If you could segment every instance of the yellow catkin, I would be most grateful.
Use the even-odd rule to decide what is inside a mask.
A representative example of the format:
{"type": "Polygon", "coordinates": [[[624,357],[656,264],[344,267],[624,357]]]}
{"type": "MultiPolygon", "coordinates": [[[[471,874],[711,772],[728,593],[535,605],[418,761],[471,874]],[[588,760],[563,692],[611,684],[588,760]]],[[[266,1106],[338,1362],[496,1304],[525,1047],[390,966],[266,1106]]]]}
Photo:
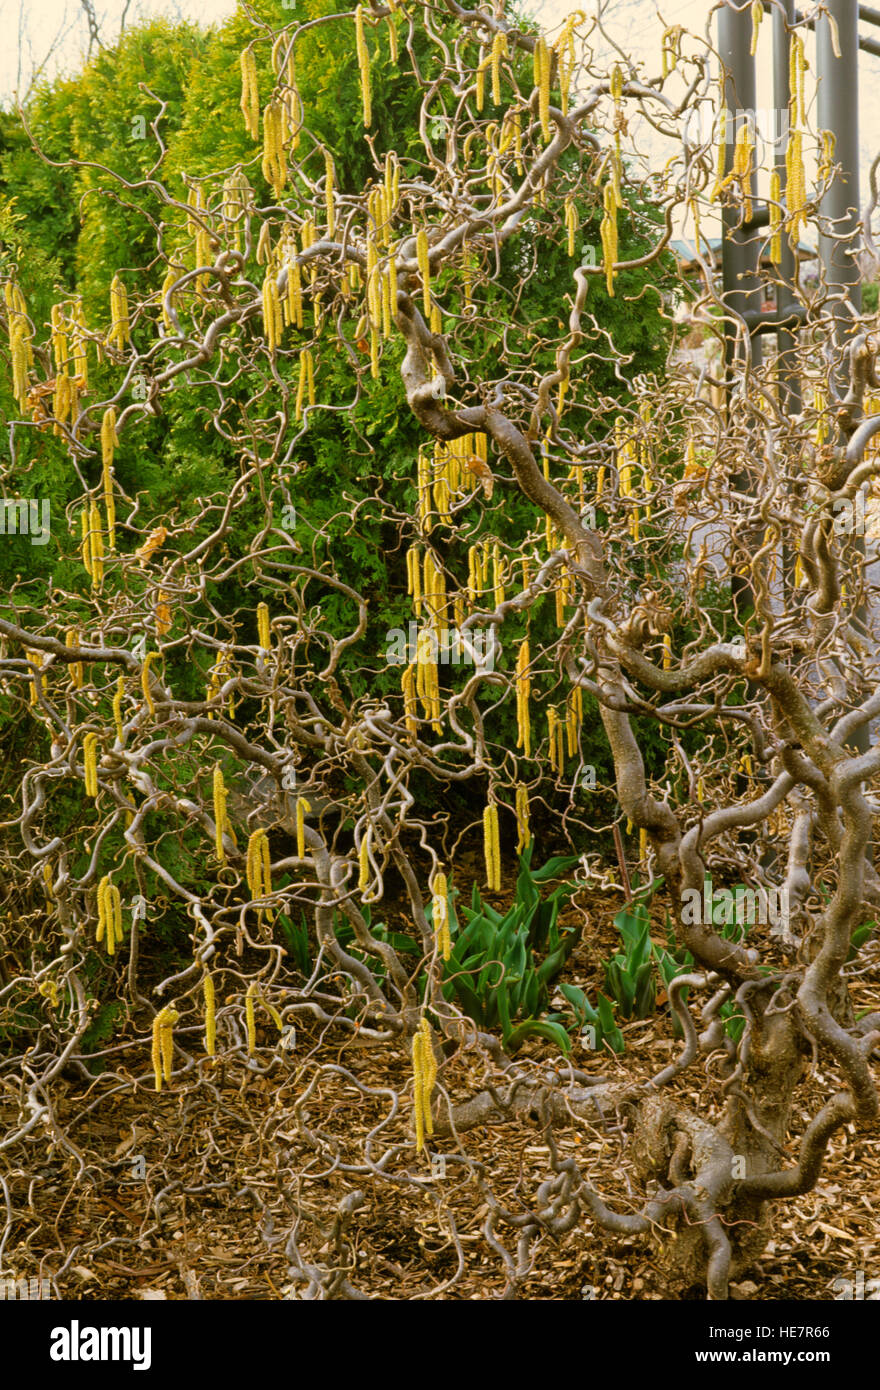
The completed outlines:
{"type": "Polygon", "coordinates": [[[790,117],[792,125],[801,126],[805,125],[805,99],[804,78],[806,63],[803,39],[799,33],[792,33],[790,41],[789,65],[790,99],[790,117]]]}
{"type": "Polygon", "coordinates": [[[215,997],[215,988],[212,976],[207,971],[203,979],[203,992],[205,1011],[205,1049],[208,1056],[215,1056],[216,1030],[215,997]]]}
{"type": "Polygon", "coordinates": [[[262,224],[257,243],[255,258],[258,265],[263,265],[268,266],[272,260],[273,256],[273,250],[271,240],[271,236],[270,223],[267,221],[262,224]]]}
{"type": "MultiPolygon", "coordinates": [[[[71,679],[74,689],[81,689],[84,682],[84,668],[82,662],[71,662],[70,667],[71,679]]],[[[69,628],[66,632],[65,643],[68,648],[78,647],[80,642],[80,634],[77,628],[69,628]]]]}
{"type": "Polygon", "coordinates": [[[155,1090],[161,1092],[163,1080],[170,1083],[172,1078],[173,1056],[173,1028],[180,1016],[177,1010],[170,1006],[166,1006],[157,1015],[153,1023],[152,1059],[155,1081],[155,1090]]]}
{"type": "Polygon", "coordinates": [[[369,128],[372,119],[371,106],[371,87],[370,56],[365,37],[363,5],[357,4],[355,11],[356,43],[358,63],[361,81],[363,118],[363,124],[365,128],[369,128]]]}
{"type": "Polygon", "coordinates": [[[750,121],[745,119],[739,130],[734,154],[733,175],[739,181],[745,219],[750,221],[752,214],[752,205],[750,196],[754,151],[754,141],[750,121]]]}
{"type": "MultiPolygon", "coordinates": [[[[42,678],[39,674],[35,674],[32,678],[30,683],[29,704],[32,707],[38,705],[38,693],[43,690],[42,678]]],[[[26,651],[26,657],[39,671],[42,665],[42,655],[40,652],[26,651]]]]}
{"type": "Polygon", "coordinates": [[[661,65],[662,77],[665,79],[675,67],[675,54],[670,39],[672,30],[668,28],[663,31],[661,39],[661,65]]]}
{"type": "Polygon", "coordinates": [[[427,1020],[423,1015],[421,1022],[420,1029],[423,1041],[422,1060],[423,1064],[422,1077],[422,1108],[425,1132],[429,1136],[433,1135],[433,1127],[431,1101],[436,1080],[437,1070],[436,1061],[434,1055],[431,1030],[427,1020]]]}
{"type": "Polygon", "coordinates": [[[494,34],[491,53],[492,83],[492,98],[495,105],[500,105],[502,99],[501,80],[501,58],[507,56],[507,47],[506,36],[502,30],[494,34]]]}
{"type": "Polygon", "coordinates": [[[107,935],[109,951],[111,955],[115,947],[115,938],[111,928],[108,932],[108,920],[106,898],[106,892],[109,881],[105,875],[100,881],[97,892],[97,902],[98,916],[95,940],[99,944],[107,935]]]}
{"type": "Polygon", "coordinates": [[[13,394],[22,412],[27,408],[29,387],[28,375],[35,365],[31,336],[32,331],[24,297],[16,281],[8,281],[4,286],[4,297],[8,318],[10,350],[13,372],[13,394]]]}
{"type": "Polygon", "coordinates": [[[300,859],[305,858],[305,815],[311,812],[311,806],[306,798],[299,798],[297,802],[296,815],[297,855],[300,859]]]}
{"type": "Polygon", "coordinates": [[[579,224],[573,197],[568,196],[565,201],[564,208],[564,224],[567,236],[567,250],[570,257],[575,256],[576,246],[575,239],[579,224]]]}
{"type": "Polygon", "coordinates": [[[113,955],[117,945],[121,944],[123,939],[121,897],[118,887],[110,881],[108,876],[105,881],[104,897],[106,932],[108,954],[113,955]]]}
{"type": "Polygon", "coordinates": [[[330,239],[335,238],[336,224],[336,214],[334,193],[335,183],[335,168],[332,155],[326,150],[324,154],[325,164],[325,204],[327,220],[327,234],[330,239]]]}
{"type": "Polygon", "coordinates": [[[359,871],[358,888],[362,893],[370,884],[369,837],[370,833],[368,828],[362,835],[359,850],[359,871]]]}
{"type": "Polygon", "coordinates": [[[478,112],[482,112],[485,105],[485,83],[486,73],[491,61],[491,57],[483,58],[478,65],[475,74],[475,102],[478,112]]]}
{"type": "Polygon", "coordinates": [[[173,619],[172,611],[169,600],[169,594],[165,590],[160,588],[157,593],[157,598],[155,612],[156,631],[157,637],[162,637],[170,631],[173,619]]]}
{"type": "Polygon", "coordinates": [[[104,412],[101,429],[102,461],[102,477],[108,536],[108,546],[111,551],[116,550],[115,521],[115,508],[113,490],[113,469],[114,451],[119,442],[116,430],[116,413],[114,407],[110,407],[104,412]]]}
{"type": "Polygon", "coordinates": [[[249,835],[246,860],[246,877],[249,890],[252,900],[263,896],[262,885],[262,840],[265,832],[258,828],[249,835]]]}
{"type": "Polygon", "coordinates": [[[409,734],[414,735],[418,732],[418,710],[415,667],[412,663],[403,670],[401,678],[401,686],[404,703],[404,720],[406,729],[409,734]]]}
{"type": "Polygon", "coordinates": [[[443,873],[438,872],[434,876],[431,883],[432,899],[432,918],[439,949],[443,960],[449,960],[451,953],[451,940],[449,927],[448,888],[447,876],[443,873]]]}
{"type": "Polygon", "coordinates": [[[558,746],[556,734],[558,717],[555,709],[550,708],[547,715],[548,725],[548,738],[549,748],[548,753],[551,770],[558,772],[562,772],[562,766],[558,764],[557,755],[557,748],[558,746]]]}
{"type": "Polygon", "coordinates": [[[518,836],[517,847],[517,853],[521,854],[530,846],[532,839],[529,820],[529,800],[527,788],[521,782],[516,785],[516,811],[518,836]]]}
{"type": "Polygon", "coordinates": [[[97,763],[97,749],[98,735],[94,731],[85,735],[83,742],[84,776],[86,794],[95,799],[98,794],[97,763]]]}
{"type": "Polygon", "coordinates": [[[779,171],[775,169],[771,172],[770,181],[770,258],[773,263],[778,265],[781,261],[782,251],[782,233],[783,215],[781,205],[781,181],[779,171]]]}
{"type": "Polygon", "coordinates": [[[176,307],[174,297],[172,293],[173,288],[182,273],[178,267],[169,264],[160,291],[163,328],[166,334],[171,334],[174,330],[174,324],[169,311],[176,307]]]}
{"type": "Polygon", "coordinates": [[[418,547],[412,545],[407,552],[408,593],[412,598],[414,615],[421,618],[422,607],[421,564],[418,547]]]}
{"type": "Polygon", "coordinates": [[[122,720],[122,703],[125,691],[125,682],[124,677],[120,675],[117,679],[116,688],[112,704],[112,708],[117,738],[121,744],[124,740],[124,730],[122,720]]]}
{"type": "Polygon", "coordinates": [[[423,1096],[423,1082],[425,1066],[424,1057],[424,1039],[421,1029],[414,1034],[412,1042],[412,1056],[414,1091],[413,1110],[417,1152],[421,1152],[424,1146],[425,1130],[422,1104],[423,1096]]]}
{"type": "Polygon", "coordinates": [[[492,557],[492,577],[493,597],[496,609],[505,602],[505,591],[502,579],[502,565],[500,557],[500,548],[498,543],[494,543],[492,557]]]}
{"type": "Polygon", "coordinates": [[[83,558],[92,583],[93,588],[100,588],[103,578],[103,546],[100,515],[96,502],[92,498],[87,513],[83,513],[84,518],[83,533],[83,558]]]}
{"type": "Polygon", "coordinates": [[[821,184],[830,178],[833,170],[833,166],[836,138],[833,131],[823,130],[821,134],[821,153],[817,173],[817,182],[821,184]]]}
{"type": "Polygon", "coordinates": [[[56,372],[60,373],[67,370],[69,350],[68,338],[65,328],[65,320],[63,308],[60,304],[54,304],[50,311],[51,340],[56,372]]]}
{"type": "Polygon", "coordinates": [[[13,373],[13,392],[20,409],[25,411],[29,391],[26,337],[23,328],[17,322],[10,325],[10,345],[13,373]]]}
{"type": "Polygon", "coordinates": [[[303,327],[302,275],[298,261],[294,257],[290,262],[288,277],[287,295],[288,313],[290,320],[298,329],[303,327]]]}
{"type": "Polygon", "coordinates": [[[108,342],[115,346],[121,351],[130,340],[130,325],[127,292],[124,284],[116,273],[112,280],[110,293],[111,323],[108,335],[108,342]]]}
{"type": "Polygon", "coordinates": [[[567,703],[566,730],[567,737],[568,755],[573,758],[578,750],[578,737],[582,721],[582,693],[579,687],[575,687],[569,693],[567,703]]]}
{"type": "Polygon", "coordinates": [[[724,103],[722,90],[722,99],[718,122],[718,130],[716,152],[716,176],[714,186],[709,198],[710,203],[714,202],[721,191],[725,183],[727,127],[727,111],[724,103]]]}
{"type": "Polygon", "coordinates": [[[431,1099],[436,1079],[437,1069],[433,1049],[431,1031],[427,1019],[423,1017],[418,1030],[413,1037],[412,1052],[414,1087],[414,1118],[417,1151],[421,1152],[424,1146],[425,1135],[430,1136],[433,1132],[431,1099]]]}
{"type": "Polygon", "coordinates": [[[153,1019],[151,1058],[154,1074],[155,1092],[160,1093],[162,1088],[161,1041],[160,1035],[162,1022],[165,1011],[163,1008],[153,1019]]]}
{"type": "Polygon", "coordinates": [[[425,316],[430,318],[431,308],[431,289],[428,233],[422,227],[418,232],[416,238],[416,247],[418,266],[422,281],[423,299],[423,307],[425,316]]]}
{"type": "Polygon", "coordinates": [[[531,685],[529,674],[530,657],[529,642],[526,638],[520,645],[517,653],[516,676],[517,726],[518,732],[517,747],[521,748],[525,757],[531,758],[531,724],[529,704],[531,685]]]}
{"type": "Polygon", "coordinates": [[[248,987],[245,1004],[248,1048],[248,1056],[253,1055],[256,1048],[255,998],[257,986],[253,981],[248,987]]]}
{"type": "Polygon", "coordinates": [[[551,70],[551,55],[545,39],[541,35],[536,41],[533,58],[534,66],[534,80],[539,93],[539,117],[544,141],[548,143],[551,138],[551,130],[549,114],[551,70]]]}
{"type": "Polygon", "coordinates": [[[262,286],[262,313],[264,333],[270,354],[274,353],[279,345],[283,323],[283,316],[277,284],[277,279],[274,269],[267,269],[262,286]]]}
{"type": "Polygon", "coordinates": [[[806,223],[805,198],[805,177],[803,159],[803,137],[800,131],[795,130],[790,133],[786,149],[787,201],[789,215],[788,226],[790,242],[793,248],[797,246],[801,224],[806,223]]]}
{"type": "Polygon", "coordinates": [[[223,835],[226,829],[226,788],[222,769],[218,763],[213,769],[213,800],[215,831],[215,849],[217,857],[221,864],[226,863],[225,849],[223,843],[223,835]]]}
{"type": "Polygon", "coordinates": [[[148,710],[151,716],[155,714],[155,705],[152,697],[150,685],[150,665],[159,655],[158,651],[147,654],[143,663],[141,674],[141,687],[148,710]]]}
{"type": "Polygon", "coordinates": [[[484,854],[487,878],[487,885],[490,891],[499,892],[501,887],[500,872],[500,844],[498,810],[496,803],[490,801],[484,809],[483,817],[484,839],[484,854]]]}
{"type": "Polygon", "coordinates": [[[257,618],[258,640],[261,648],[268,651],[271,646],[270,620],[268,607],[265,602],[261,602],[257,608],[257,618]]]}
{"type": "Polygon", "coordinates": [[[281,101],[273,100],[268,103],[263,114],[263,151],[261,167],[264,178],[271,187],[276,198],[280,197],[287,181],[287,166],[284,148],[284,135],[283,122],[285,109],[281,101]]]}
{"type": "Polygon", "coordinates": [[[242,84],[240,107],[244,117],[246,130],[254,140],[258,140],[260,133],[260,104],[256,60],[253,48],[248,46],[240,55],[240,61],[242,84]]]}
{"type": "Polygon", "coordinates": [[[609,297],[614,297],[614,278],[616,274],[614,266],[618,254],[617,201],[613,181],[609,180],[605,187],[603,198],[604,211],[600,229],[600,233],[603,251],[603,261],[606,278],[606,289],[609,297]]]}
{"type": "Polygon", "coordinates": [[[388,28],[390,57],[393,64],[398,64],[399,56],[398,36],[393,15],[389,14],[386,18],[388,28]]]}
{"type": "Polygon", "coordinates": [[[752,33],[750,49],[750,54],[753,58],[757,51],[760,27],[763,16],[763,9],[762,0],[753,0],[751,7],[752,29],[752,33]]]}

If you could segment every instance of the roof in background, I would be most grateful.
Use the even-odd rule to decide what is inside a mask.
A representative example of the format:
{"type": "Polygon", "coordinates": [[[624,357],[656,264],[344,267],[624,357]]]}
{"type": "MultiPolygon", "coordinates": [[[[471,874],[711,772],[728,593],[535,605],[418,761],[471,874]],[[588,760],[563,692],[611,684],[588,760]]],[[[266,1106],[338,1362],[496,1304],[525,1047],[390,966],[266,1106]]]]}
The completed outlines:
{"type": "MultiPolygon", "coordinates": [[[[687,268],[697,268],[697,251],[695,242],[684,239],[670,241],[670,248],[680,262],[687,268]]],[[[701,242],[705,254],[705,248],[708,247],[713,265],[718,265],[722,243],[722,238],[708,238],[702,237],[701,242]]],[[[815,259],[817,253],[816,249],[804,242],[800,242],[798,246],[798,255],[801,260],[815,259]]],[[[769,250],[762,255],[762,261],[769,263],[769,250]]]]}

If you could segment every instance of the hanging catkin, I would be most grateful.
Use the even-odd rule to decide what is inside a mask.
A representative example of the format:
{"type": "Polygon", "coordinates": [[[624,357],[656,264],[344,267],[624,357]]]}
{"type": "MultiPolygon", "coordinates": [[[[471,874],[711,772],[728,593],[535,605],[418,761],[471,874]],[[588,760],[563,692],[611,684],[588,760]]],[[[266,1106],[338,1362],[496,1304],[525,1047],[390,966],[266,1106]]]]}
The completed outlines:
{"type": "Polygon", "coordinates": [[[423,1016],[418,1030],[413,1037],[412,1054],[414,1085],[414,1117],[417,1151],[421,1152],[424,1146],[425,1135],[432,1136],[433,1128],[431,1106],[431,1098],[436,1080],[437,1068],[433,1050],[431,1031],[427,1019],[423,1016]]]}
{"type": "Polygon", "coordinates": [[[443,960],[449,960],[451,953],[451,939],[449,927],[448,890],[447,875],[438,872],[434,876],[431,883],[432,899],[432,918],[439,949],[443,960]]]}
{"type": "Polygon", "coordinates": [[[529,705],[531,686],[529,674],[530,655],[528,638],[520,644],[517,655],[516,678],[517,722],[518,734],[516,747],[521,748],[525,757],[531,758],[531,723],[529,705]]]}
{"type": "Polygon", "coordinates": [[[215,1056],[216,1025],[215,1010],[215,987],[211,974],[206,971],[203,981],[203,990],[205,1006],[205,1048],[208,1056],[215,1056]]]}
{"type": "Polygon", "coordinates": [[[127,292],[124,284],[116,273],[112,279],[110,292],[111,324],[106,340],[121,351],[130,340],[130,325],[127,292]]]}
{"type": "Polygon", "coordinates": [[[223,773],[218,763],[213,769],[213,796],[215,831],[215,848],[217,857],[221,864],[225,863],[226,858],[223,842],[223,836],[226,829],[226,791],[223,773]]]}
{"type": "Polygon", "coordinates": [[[363,6],[358,4],[355,10],[356,42],[358,63],[361,81],[363,116],[363,126],[368,129],[371,124],[371,87],[370,56],[365,37],[363,6]]]}
{"type": "Polygon", "coordinates": [[[551,138],[551,130],[549,114],[551,74],[551,55],[545,39],[541,35],[536,42],[533,55],[534,79],[539,95],[539,117],[544,141],[549,142],[551,138]]]}
{"type": "Polygon", "coordinates": [[[529,846],[532,839],[529,820],[529,800],[527,788],[523,784],[519,783],[516,788],[516,811],[518,836],[517,853],[522,854],[529,846]]]}
{"type": "Polygon", "coordinates": [[[244,117],[246,130],[254,140],[258,140],[260,135],[260,105],[256,61],[253,48],[248,46],[241,54],[240,59],[242,82],[242,90],[240,106],[244,117]]]}
{"type": "Polygon", "coordinates": [[[115,507],[113,491],[113,470],[114,450],[120,444],[116,431],[116,410],[111,406],[104,412],[101,429],[102,461],[102,478],[105,508],[107,520],[108,546],[111,552],[116,550],[115,519],[115,507]]]}
{"type": "Polygon", "coordinates": [[[485,807],[483,815],[484,841],[484,855],[486,867],[487,885],[490,891],[498,892],[501,888],[500,869],[500,843],[498,813],[497,803],[490,801],[485,807]]]}

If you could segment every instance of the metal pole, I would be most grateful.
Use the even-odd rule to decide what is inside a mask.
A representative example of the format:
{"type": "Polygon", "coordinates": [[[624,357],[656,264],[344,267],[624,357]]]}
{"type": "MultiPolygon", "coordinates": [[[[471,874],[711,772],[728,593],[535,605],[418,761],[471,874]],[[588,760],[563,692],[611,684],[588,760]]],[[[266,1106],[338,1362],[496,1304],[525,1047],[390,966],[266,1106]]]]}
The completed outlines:
{"type": "MultiPolygon", "coordinates": [[[[722,299],[726,310],[737,316],[725,318],[725,383],[726,409],[729,415],[734,380],[748,362],[758,368],[762,359],[762,341],[741,322],[745,315],[760,314],[762,297],[759,263],[761,232],[740,227],[741,211],[735,206],[726,203],[722,209],[722,299]]],[[[740,129],[749,122],[752,135],[756,136],[755,104],[756,100],[755,65],[750,52],[752,24],[750,6],[744,2],[741,9],[734,9],[731,0],[725,0],[718,11],[718,48],[725,75],[723,97],[727,114],[724,174],[728,171],[740,129]]],[[[750,579],[734,573],[731,578],[731,599],[734,612],[741,619],[755,603],[750,579]]],[[[739,491],[748,490],[748,477],[743,474],[730,480],[739,491]]],[[[749,193],[756,198],[756,177],[753,173],[749,193]]]]}
{"type": "Polygon", "coordinates": [[[852,317],[861,313],[861,276],[858,260],[859,238],[858,41],[858,6],[855,0],[827,0],[828,13],[836,21],[841,58],[835,58],[831,26],[826,15],[820,16],[816,28],[819,126],[835,136],[834,161],[841,169],[820,204],[820,218],[831,223],[832,235],[820,235],[820,255],[828,288],[833,298],[831,309],[835,323],[835,340],[839,353],[835,376],[838,387],[843,386],[848,376],[845,350],[853,331],[852,317]]]}
{"type": "MultiPolygon", "coordinates": [[[[718,11],[718,49],[726,74],[723,91],[725,107],[728,113],[725,173],[729,167],[739,130],[747,121],[755,132],[755,61],[750,54],[752,22],[749,4],[737,9],[727,0],[718,11]]],[[[748,311],[761,312],[761,284],[758,272],[760,234],[754,230],[750,235],[738,228],[740,214],[737,208],[729,205],[722,209],[722,275],[724,304],[740,317],[748,311]]],[[[729,392],[736,358],[741,361],[748,350],[748,336],[737,339],[736,327],[731,324],[726,331],[726,373],[729,392]]],[[[751,346],[753,364],[757,366],[761,360],[761,341],[755,340],[751,346]]],[[[756,196],[755,179],[753,175],[751,193],[756,196]]]]}
{"type": "MultiPolygon", "coordinates": [[[[774,164],[780,180],[781,198],[785,204],[787,178],[786,157],[789,117],[789,68],[790,38],[787,25],[793,25],[795,12],[794,0],[780,0],[780,4],[773,9],[773,51],[774,137],[779,137],[775,149],[774,164]]],[[[795,332],[777,329],[777,377],[780,409],[787,415],[798,414],[802,408],[801,389],[796,357],[797,339],[795,332]]],[[[781,315],[796,303],[794,287],[796,255],[790,246],[788,237],[783,233],[777,287],[777,311],[781,315]]]]}
{"type": "MultiPolygon", "coordinates": [[[[860,246],[858,105],[859,36],[857,0],[827,0],[828,14],[820,16],[816,28],[819,128],[831,131],[835,137],[834,162],[841,167],[820,204],[820,222],[826,222],[833,235],[819,233],[820,253],[827,288],[831,296],[830,309],[833,319],[833,345],[836,349],[832,380],[840,394],[849,387],[849,362],[846,349],[854,334],[854,320],[861,312],[861,275],[858,257],[860,246]],[[835,55],[829,14],[836,21],[840,58],[835,55]]],[[[870,741],[867,727],[857,731],[851,742],[859,752],[867,751],[870,741]]],[[[861,627],[867,623],[866,606],[861,605],[853,616],[861,627]]],[[[864,541],[856,537],[856,547],[864,558],[864,541]]]]}
{"type": "MultiPolygon", "coordinates": [[[[880,42],[862,36],[859,40],[859,49],[874,56],[880,56],[880,42]]],[[[874,24],[880,24],[880,12],[867,6],[859,6],[859,17],[874,24]]],[[[795,11],[795,20],[804,27],[810,29],[814,29],[816,24],[815,18],[809,18],[805,19],[801,11],[795,11]]],[[[778,0],[762,0],[764,10],[771,13],[775,11],[778,0]]]]}

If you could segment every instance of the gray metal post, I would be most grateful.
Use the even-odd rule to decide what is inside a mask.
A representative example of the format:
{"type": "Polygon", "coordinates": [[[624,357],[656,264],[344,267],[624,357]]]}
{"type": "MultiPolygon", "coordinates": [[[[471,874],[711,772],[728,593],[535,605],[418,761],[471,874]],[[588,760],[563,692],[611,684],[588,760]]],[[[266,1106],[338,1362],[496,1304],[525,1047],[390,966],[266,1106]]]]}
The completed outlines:
{"type": "MultiPolygon", "coordinates": [[[[724,86],[724,103],[729,114],[728,118],[725,172],[730,166],[739,130],[750,119],[754,130],[756,96],[754,59],[750,55],[752,24],[750,8],[746,2],[738,10],[727,0],[718,10],[718,44],[719,54],[727,74],[724,86]]],[[[759,254],[760,232],[737,230],[739,211],[734,207],[724,207],[722,217],[722,274],[724,303],[739,316],[751,312],[760,313],[761,285],[759,274],[759,254]]],[[[745,346],[741,341],[737,350],[735,329],[731,328],[727,334],[727,375],[729,388],[735,356],[741,356],[745,346]]],[[[756,337],[752,341],[752,361],[757,366],[761,359],[761,340],[756,337]]],[[[755,194],[755,180],[753,176],[751,192],[755,194]]]]}
{"type": "Polygon", "coordinates": [[[835,336],[840,355],[836,376],[838,387],[846,381],[846,362],[843,350],[852,334],[852,316],[861,312],[860,271],[857,256],[859,245],[858,65],[859,61],[858,6],[855,0],[827,0],[828,11],[836,22],[841,58],[835,57],[830,23],[826,16],[819,17],[816,28],[819,127],[832,132],[835,138],[834,162],[842,167],[821,203],[820,217],[832,221],[834,236],[820,235],[820,255],[828,288],[836,300],[831,306],[835,322],[835,336]]]}
{"type": "MultiPolygon", "coordinates": [[[[860,245],[858,99],[859,38],[858,31],[859,8],[856,0],[826,0],[828,13],[836,22],[840,57],[835,57],[831,26],[825,14],[816,23],[819,128],[831,131],[835,137],[834,160],[841,168],[820,204],[820,219],[827,219],[834,235],[820,235],[820,255],[827,287],[833,299],[829,306],[834,320],[834,337],[837,351],[833,377],[839,391],[845,391],[850,383],[846,348],[853,335],[853,319],[861,313],[861,277],[858,255],[860,245]]],[[[858,751],[865,752],[870,744],[868,728],[858,730],[851,742],[858,751]]],[[[864,626],[868,619],[864,604],[853,614],[858,624],[864,626]]],[[[856,547],[864,556],[864,542],[856,537],[856,547]]]]}
{"type": "MultiPolygon", "coordinates": [[[[789,63],[790,37],[786,24],[794,24],[795,9],[794,0],[779,0],[773,11],[773,51],[774,135],[779,141],[775,148],[774,165],[779,175],[782,201],[785,202],[787,180],[786,151],[788,128],[790,73],[789,63]]],[[[798,414],[802,407],[801,389],[796,357],[797,337],[790,331],[779,329],[777,333],[777,378],[780,408],[788,415],[798,414]]],[[[794,284],[796,257],[790,246],[788,236],[783,233],[777,287],[777,309],[781,314],[796,303],[794,284]]]]}
{"type": "MultiPolygon", "coordinates": [[[[744,2],[741,9],[734,8],[731,0],[725,0],[718,12],[718,51],[726,74],[723,89],[727,120],[724,173],[730,169],[738,133],[749,121],[755,134],[755,63],[750,53],[752,24],[750,6],[744,2]]],[[[760,317],[762,294],[759,266],[760,231],[754,228],[750,231],[739,227],[741,212],[736,206],[724,205],[722,212],[722,296],[725,307],[742,319],[747,315],[760,317]]],[[[732,321],[725,322],[725,365],[726,407],[729,412],[733,383],[749,355],[753,366],[759,366],[762,358],[761,338],[732,321]]],[[[731,580],[731,596],[734,612],[741,616],[754,604],[754,596],[749,579],[735,574],[731,580]]],[[[747,476],[732,478],[733,485],[743,492],[748,486],[747,476]]],[[[756,193],[756,178],[753,174],[750,191],[753,198],[756,193]]]]}

